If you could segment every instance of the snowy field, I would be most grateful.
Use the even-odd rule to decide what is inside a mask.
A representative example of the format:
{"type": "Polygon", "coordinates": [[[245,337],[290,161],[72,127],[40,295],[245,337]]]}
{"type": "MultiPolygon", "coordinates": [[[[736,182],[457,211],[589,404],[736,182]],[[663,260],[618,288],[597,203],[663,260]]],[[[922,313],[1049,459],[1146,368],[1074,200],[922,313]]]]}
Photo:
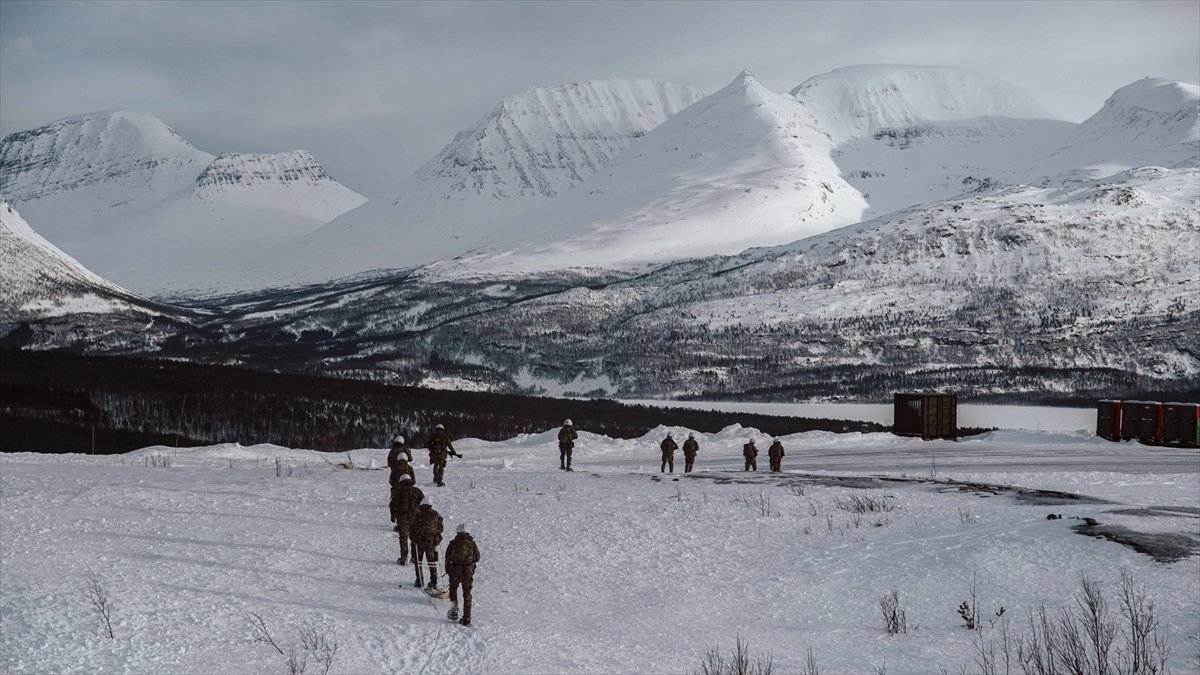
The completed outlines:
{"type": "Polygon", "coordinates": [[[386,513],[387,489],[383,449],[351,452],[355,470],[336,466],[348,458],[272,446],[145,449],[121,456],[11,454],[0,457],[0,672],[287,673],[284,656],[254,640],[244,613],[257,612],[285,652],[307,624],[338,641],[333,673],[694,673],[706,648],[729,648],[740,634],[754,651],[771,652],[777,672],[801,672],[809,647],[823,673],[896,673],[977,672],[971,638],[956,611],[976,577],[982,616],[1004,607],[1014,633],[1026,632],[1025,611],[1042,603],[1052,609],[1070,604],[1082,572],[1111,589],[1124,569],[1146,586],[1169,633],[1171,671],[1190,674],[1200,669],[1200,556],[1160,562],[1125,545],[1072,532],[1083,516],[1140,532],[1200,540],[1200,455],[1196,449],[1164,449],[1098,440],[1085,433],[1001,431],[957,443],[817,432],[785,437],[784,475],[768,475],[763,436],[758,474],[742,473],[740,445],[752,431],[736,427],[702,436],[696,474],[659,476],[658,429],[641,439],[619,441],[582,432],[572,473],[559,472],[553,431],[499,443],[465,440],[455,443],[466,459],[450,460],[445,488],[436,488],[418,450],[417,479],[445,520],[449,540],[458,522],[469,522],[483,557],[476,576],[474,626],[466,629],[445,620],[446,605],[411,587],[413,572],[394,564],[399,550],[386,513]],[[108,639],[82,591],[91,574],[111,593],[114,639],[108,639]],[[898,588],[910,632],[889,637],[880,616],[879,597],[898,588]],[[1005,490],[1002,486],[1055,490],[1113,503],[1060,498],[1049,504],[1005,490]],[[858,514],[847,508],[852,497],[871,497],[895,510],[858,514]],[[949,482],[969,480],[1002,487],[964,490],[949,482]],[[1132,506],[1161,508],[1121,514],[1132,506]]]}

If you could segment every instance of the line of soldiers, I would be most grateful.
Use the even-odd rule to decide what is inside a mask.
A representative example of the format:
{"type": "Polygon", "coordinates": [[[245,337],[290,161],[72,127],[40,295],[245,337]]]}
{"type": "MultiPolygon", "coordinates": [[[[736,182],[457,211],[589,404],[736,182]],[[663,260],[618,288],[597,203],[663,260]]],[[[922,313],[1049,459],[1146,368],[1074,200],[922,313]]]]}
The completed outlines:
{"type": "MultiPolygon", "coordinates": [[[[578,436],[571,419],[567,418],[558,434],[558,440],[560,452],[560,469],[571,471],[571,455],[578,436]]],[[[660,444],[661,458],[660,473],[674,473],[674,454],[679,447],[673,436],[673,432],[669,432],[660,444]]],[[[692,472],[696,456],[699,452],[699,444],[693,432],[689,434],[682,447],[685,460],[684,473],[692,472]]],[[[782,459],[785,454],[783,446],[778,438],[773,438],[773,443],[768,449],[771,472],[782,472],[782,459]]],[[[754,439],[750,438],[743,446],[743,454],[745,461],[745,471],[756,471],[758,451],[754,439]]]]}
{"type": "MultiPolygon", "coordinates": [[[[415,570],[415,588],[424,585],[423,567],[428,565],[428,589],[437,589],[438,547],[441,543],[444,525],[441,515],[433,508],[429,499],[415,483],[415,474],[411,465],[412,455],[402,434],[393,439],[388,459],[390,491],[389,512],[399,539],[400,554],[396,564],[407,566],[410,553],[415,570]]],[[[475,568],[480,559],[480,551],[470,534],[467,522],[457,526],[455,538],[448,544],[445,554],[445,566],[450,586],[449,593],[452,605],[447,617],[465,626],[471,626],[472,591],[475,568]],[[461,585],[463,594],[463,611],[459,619],[458,589],[461,585]]],[[[438,424],[427,442],[435,485],[443,487],[445,465],[449,456],[463,457],[455,451],[444,425],[438,424]]]]}

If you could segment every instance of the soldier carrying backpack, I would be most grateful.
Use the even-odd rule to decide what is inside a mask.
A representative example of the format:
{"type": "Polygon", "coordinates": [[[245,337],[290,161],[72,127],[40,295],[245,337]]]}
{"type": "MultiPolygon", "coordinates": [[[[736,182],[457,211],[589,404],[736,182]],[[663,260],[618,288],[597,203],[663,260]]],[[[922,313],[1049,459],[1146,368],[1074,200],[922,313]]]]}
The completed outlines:
{"type": "Polygon", "coordinates": [[[418,506],[424,498],[422,491],[414,485],[408,474],[400,474],[396,486],[392,488],[392,495],[389,507],[399,540],[401,556],[396,560],[399,565],[406,565],[410,549],[413,548],[411,537],[413,523],[418,510],[418,506]]]}
{"type": "Polygon", "coordinates": [[[421,587],[423,583],[422,576],[422,561],[427,562],[429,569],[429,579],[426,587],[435,590],[438,578],[437,571],[438,552],[437,548],[442,539],[443,521],[439,513],[433,509],[428,497],[424,497],[421,501],[413,523],[411,537],[414,544],[414,554],[413,559],[416,575],[415,587],[421,587]]]}
{"type": "Polygon", "coordinates": [[[479,549],[470,534],[466,522],[457,527],[456,537],[448,544],[445,554],[445,564],[449,579],[449,591],[452,607],[448,613],[448,619],[453,620],[457,619],[462,626],[471,626],[471,618],[473,578],[476,565],[480,559],[479,549]],[[458,618],[458,588],[461,584],[463,593],[463,607],[461,619],[458,618]]]}

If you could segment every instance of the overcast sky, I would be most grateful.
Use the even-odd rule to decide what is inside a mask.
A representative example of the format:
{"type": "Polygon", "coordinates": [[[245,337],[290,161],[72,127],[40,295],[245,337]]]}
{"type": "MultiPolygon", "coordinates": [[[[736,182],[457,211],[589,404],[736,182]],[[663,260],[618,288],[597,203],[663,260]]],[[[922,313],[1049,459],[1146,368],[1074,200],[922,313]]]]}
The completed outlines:
{"type": "Polygon", "coordinates": [[[769,88],[786,92],[807,78],[843,66],[867,63],[934,64],[967,68],[1021,85],[1069,120],[1080,121],[1096,111],[1113,90],[1144,76],[1200,81],[1200,3],[1195,0],[1140,2],[638,2],[320,3],[23,2],[0,0],[0,135],[33,128],[66,116],[113,108],[157,114],[196,147],[209,152],[269,152],[309,148],[333,176],[366,196],[380,196],[506,96],[530,87],[609,77],[647,77],[685,83],[713,93],[747,67],[769,88]]]}

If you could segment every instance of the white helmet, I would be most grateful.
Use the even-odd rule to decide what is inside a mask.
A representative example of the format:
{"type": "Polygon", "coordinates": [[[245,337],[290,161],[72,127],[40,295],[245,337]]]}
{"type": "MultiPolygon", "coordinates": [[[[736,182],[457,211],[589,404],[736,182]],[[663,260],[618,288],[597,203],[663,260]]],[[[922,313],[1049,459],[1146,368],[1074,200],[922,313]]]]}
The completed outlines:
{"type": "Polygon", "coordinates": [[[421,501],[420,500],[419,506],[431,506],[431,502],[427,496],[424,496],[421,501]]]}
{"type": "Polygon", "coordinates": [[[406,473],[402,473],[398,478],[397,481],[402,483],[403,482],[410,481],[412,480],[410,476],[406,473]]]}
{"type": "Polygon", "coordinates": [[[667,437],[667,438],[671,438],[673,437],[673,433],[669,431],[668,430],[667,437]]]}
{"type": "Polygon", "coordinates": [[[693,433],[689,433],[688,438],[691,439],[695,437],[695,434],[693,433]]]}
{"type": "Polygon", "coordinates": [[[573,423],[571,419],[568,418],[564,420],[563,425],[566,426],[573,426],[573,423]]]}
{"type": "Polygon", "coordinates": [[[464,522],[458,525],[456,531],[458,533],[465,534],[469,534],[469,529],[467,523],[464,522]]]}
{"type": "Polygon", "coordinates": [[[435,430],[439,429],[444,430],[444,428],[443,424],[440,424],[440,423],[435,426],[435,430]]]}
{"type": "Polygon", "coordinates": [[[397,434],[392,440],[392,444],[399,444],[403,445],[406,441],[405,437],[401,434],[397,434]]]}

